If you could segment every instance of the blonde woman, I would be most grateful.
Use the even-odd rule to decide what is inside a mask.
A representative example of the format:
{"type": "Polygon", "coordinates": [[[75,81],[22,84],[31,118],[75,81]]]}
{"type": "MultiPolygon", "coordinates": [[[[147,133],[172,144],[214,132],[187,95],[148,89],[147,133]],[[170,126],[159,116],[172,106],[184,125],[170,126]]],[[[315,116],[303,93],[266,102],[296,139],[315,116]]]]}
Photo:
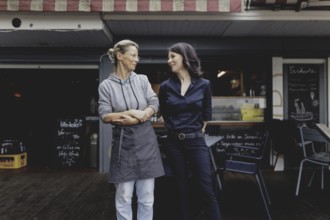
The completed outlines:
{"type": "Polygon", "coordinates": [[[134,190],[135,187],[138,201],[137,220],[153,220],[154,186],[155,178],[164,175],[164,171],[161,158],[156,136],[150,121],[150,117],[159,110],[159,105],[158,97],[152,89],[147,77],[148,76],[137,74],[134,71],[139,60],[138,51],[139,47],[137,43],[129,40],[122,40],[109,49],[108,53],[110,58],[115,64],[115,72],[111,73],[109,77],[100,83],[99,88],[99,115],[104,123],[109,123],[113,125],[112,149],[109,176],[108,181],[116,185],[116,193],[115,200],[117,220],[133,220],[132,208],[131,204],[134,190]]]}

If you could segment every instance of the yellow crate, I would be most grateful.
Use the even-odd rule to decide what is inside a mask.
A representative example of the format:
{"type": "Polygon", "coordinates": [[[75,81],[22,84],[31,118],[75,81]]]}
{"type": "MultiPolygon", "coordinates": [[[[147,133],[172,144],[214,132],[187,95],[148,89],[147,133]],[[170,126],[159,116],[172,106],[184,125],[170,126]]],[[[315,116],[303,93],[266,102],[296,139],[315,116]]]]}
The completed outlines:
{"type": "Polygon", "coordinates": [[[27,154],[25,151],[24,153],[18,154],[12,154],[4,155],[0,155],[0,169],[15,169],[23,167],[27,165],[27,154]]]}
{"type": "Polygon", "coordinates": [[[264,119],[264,113],[263,109],[257,108],[256,108],[254,104],[250,103],[244,103],[242,106],[240,111],[241,111],[242,120],[245,121],[263,121],[264,119]]]}

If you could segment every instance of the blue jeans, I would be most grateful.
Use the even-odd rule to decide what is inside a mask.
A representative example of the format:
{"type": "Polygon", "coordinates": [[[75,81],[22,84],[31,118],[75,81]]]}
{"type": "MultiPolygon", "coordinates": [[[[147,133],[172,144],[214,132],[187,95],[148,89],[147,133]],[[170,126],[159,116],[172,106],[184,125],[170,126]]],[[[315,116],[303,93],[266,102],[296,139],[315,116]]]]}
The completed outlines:
{"type": "Polygon", "coordinates": [[[208,220],[221,220],[220,210],[215,191],[211,169],[210,155],[206,145],[204,137],[180,140],[170,135],[168,138],[168,155],[170,160],[172,172],[177,184],[179,204],[181,214],[179,220],[190,220],[192,219],[190,206],[188,196],[188,178],[187,163],[188,163],[194,177],[197,181],[197,185],[201,193],[201,197],[204,207],[204,211],[208,220]]]}
{"type": "Polygon", "coordinates": [[[150,179],[144,179],[115,184],[116,188],[116,192],[115,199],[117,220],[133,220],[132,211],[132,200],[134,189],[134,185],[136,188],[136,192],[138,201],[137,216],[137,220],[152,220],[153,218],[154,189],[155,178],[150,179]]]}

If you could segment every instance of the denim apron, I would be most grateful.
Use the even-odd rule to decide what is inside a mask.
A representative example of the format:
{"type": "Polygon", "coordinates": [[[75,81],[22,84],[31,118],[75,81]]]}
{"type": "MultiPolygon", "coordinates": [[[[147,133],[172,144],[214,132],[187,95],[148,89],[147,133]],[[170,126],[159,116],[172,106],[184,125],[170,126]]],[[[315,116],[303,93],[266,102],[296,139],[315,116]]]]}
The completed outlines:
{"type": "Polygon", "coordinates": [[[155,178],[164,175],[164,170],[156,135],[150,121],[132,126],[115,126],[113,129],[113,135],[110,167],[108,181],[112,183],[118,183],[141,179],[155,178]]]}

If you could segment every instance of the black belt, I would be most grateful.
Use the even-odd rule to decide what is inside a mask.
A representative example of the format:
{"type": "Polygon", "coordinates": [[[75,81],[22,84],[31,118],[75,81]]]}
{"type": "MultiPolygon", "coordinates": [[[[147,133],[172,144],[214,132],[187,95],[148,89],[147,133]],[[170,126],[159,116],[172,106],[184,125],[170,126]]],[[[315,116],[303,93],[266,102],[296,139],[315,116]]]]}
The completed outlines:
{"type": "Polygon", "coordinates": [[[205,137],[203,136],[205,135],[201,132],[195,132],[191,133],[170,133],[170,135],[177,137],[179,140],[190,139],[205,137]]]}

